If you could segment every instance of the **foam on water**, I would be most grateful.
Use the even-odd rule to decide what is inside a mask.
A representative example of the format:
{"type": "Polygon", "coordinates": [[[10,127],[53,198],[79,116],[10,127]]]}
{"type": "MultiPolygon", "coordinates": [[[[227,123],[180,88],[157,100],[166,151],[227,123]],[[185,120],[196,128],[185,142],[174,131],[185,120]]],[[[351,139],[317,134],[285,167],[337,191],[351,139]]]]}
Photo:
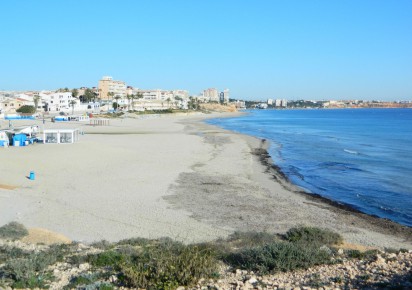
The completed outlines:
{"type": "Polygon", "coordinates": [[[367,213],[390,219],[405,225],[412,226],[412,109],[346,109],[344,110],[251,110],[248,115],[235,118],[210,120],[209,122],[227,129],[269,140],[272,145],[269,150],[274,161],[293,182],[309,191],[352,206],[367,213]]]}

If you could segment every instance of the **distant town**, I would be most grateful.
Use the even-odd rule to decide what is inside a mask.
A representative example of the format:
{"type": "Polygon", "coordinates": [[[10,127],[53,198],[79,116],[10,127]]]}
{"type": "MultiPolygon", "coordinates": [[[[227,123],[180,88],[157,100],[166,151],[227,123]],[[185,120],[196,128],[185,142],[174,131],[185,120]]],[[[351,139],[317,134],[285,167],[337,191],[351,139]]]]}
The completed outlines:
{"type": "Polygon", "coordinates": [[[238,109],[254,108],[259,109],[311,108],[412,108],[412,101],[396,101],[392,102],[375,100],[371,101],[363,100],[302,100],[270,99],[263,101],[255,101],[241,100],[230,98],[229,89],[219,90],[215,88],[207,88],[197,95],[190,95],[188,91],[183,89],[166,90],[160,89],[142,89],[127,85],[124,81],[116,80],[109,76],[104,76],[98,82],[98,87],[62,88],[52,91],[0,91],[0,117],[18,112],[27,113],[23,108],[31,107],[36,112],[58,113],[63,112],[68,113],[98,111],[123,111],[132,110],[136,111],[177,109],[182,110],[195,110],[199,108],[199,104],[206,103],[217,103],[234,106],[238,109]]]}

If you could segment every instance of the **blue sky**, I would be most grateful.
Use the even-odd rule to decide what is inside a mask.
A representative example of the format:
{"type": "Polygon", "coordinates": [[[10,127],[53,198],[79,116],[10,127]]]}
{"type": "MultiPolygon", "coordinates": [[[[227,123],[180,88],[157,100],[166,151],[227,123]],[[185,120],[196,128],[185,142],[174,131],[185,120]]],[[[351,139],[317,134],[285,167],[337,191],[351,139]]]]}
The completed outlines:
{"type": "Polygon", "coordinates": [[[412,0],[386,1],[382,0],[342,1],[327,0],[323,1],[309,0],[296,1],[256,0],[252,1],[232,0],[127,0],[108,1],[80,0],[61,1],[51,0],[16,0],[0,2],[0,90],[28,90],[55,89],[63,87],[97,86],[100,77],[107,75],[141,89],[188,89],[193,96],[207,88],[230,89],[232,98],[248,99],[286,98],[291,99],[349,99],[412,100],[412,0]]]}

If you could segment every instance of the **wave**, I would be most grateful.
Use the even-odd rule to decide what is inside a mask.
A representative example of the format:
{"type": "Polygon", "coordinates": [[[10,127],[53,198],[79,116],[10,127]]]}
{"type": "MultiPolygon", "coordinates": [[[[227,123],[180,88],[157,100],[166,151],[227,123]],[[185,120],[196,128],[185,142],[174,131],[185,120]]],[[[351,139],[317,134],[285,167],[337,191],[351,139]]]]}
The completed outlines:
{"type": "Polygon", "coordinates": [[[360,153],[354,150],[344,149],[343,150],[343,151],[350,154],[359,155],[360,153]]]}
{"type": "Polygon", "coordinates": [[[319,168],[324,168],[330,170],[346,171],[348,170],[359,171],[363,171],[363,170],[356,167],[356,165],[347,163],[335,162],[323,162],[318,165],[319,168]]]}

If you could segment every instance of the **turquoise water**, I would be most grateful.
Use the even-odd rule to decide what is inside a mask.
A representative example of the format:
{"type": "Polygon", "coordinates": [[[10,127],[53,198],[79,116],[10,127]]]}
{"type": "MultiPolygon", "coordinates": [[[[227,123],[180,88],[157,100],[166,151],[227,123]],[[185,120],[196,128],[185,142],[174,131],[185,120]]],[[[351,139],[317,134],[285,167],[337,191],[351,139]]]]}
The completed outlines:
{"type": "Polygon", "coordinates": [[[243,117],[214,119],[207,122],[230,130],[266,139],[271,142],[269,152],[275,162],[289,178],[294,183],[309,191],[353,207],[365,213],[389,219],[408,226],[412,226],[412,109],[339,109],[335,110],[251,110],[243,117]]]}

